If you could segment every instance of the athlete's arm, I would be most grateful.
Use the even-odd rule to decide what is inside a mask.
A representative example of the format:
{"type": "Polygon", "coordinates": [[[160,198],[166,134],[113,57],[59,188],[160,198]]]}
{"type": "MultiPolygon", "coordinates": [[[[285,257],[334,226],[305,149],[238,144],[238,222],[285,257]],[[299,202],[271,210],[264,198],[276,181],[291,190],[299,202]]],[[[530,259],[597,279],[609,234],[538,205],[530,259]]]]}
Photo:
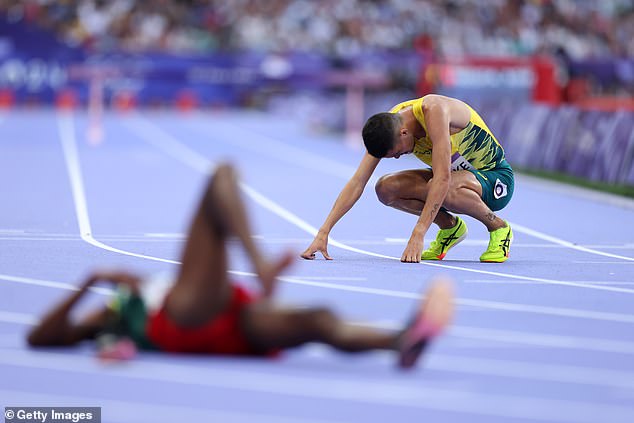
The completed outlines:
{"type": "Polygon", "coordinates": [[[357,202],[380,160],[372,156],[366,152],[354,174],[341,191],[325,221],[322,225],[310,246],[300,256],[305,259],[314,259],[317,251],[321,252],[325,259],[332,260],[327,251],[328,235],[334,226],[353,206],[357,202]]]}
{"type": "Polygon", "coordinates": [[[67,346],[75,344],[85,339],[92,339],[99,331],[103,330],[111,311],[105,307],[90,314],[77,323],[71,321],[70,316],[71,311],[78,302],[95,283],[101,280],[105,280],[118,284],[124,284],[134,291],[138,291],[139,278],[131,274],[120,272],[97,272],[88,277],[80,286],[78,290],[51,309],[29,333],[27,340],[30,346],[67,346]]]}
{"type": "Polygon", "coordinates": [[[432,142],[432,163],[433,177],[429,182],[429,191],[422,211],[409,239],[408,244],[401,258],[401,262],[419,262],[424,246],[424,236],[434,220],[444,201],[450,185],[451,177],[451,151],[450,128],[461,124],[461,118],[465,118],[460,106],[452,101],[459,101],[440,96],[428,96],[422,106],[429,138],[432,142]],[[457,116],[452,120],[452,113],[457,116]],[[458,108],[457,114],[453,109],[458,108]]]}

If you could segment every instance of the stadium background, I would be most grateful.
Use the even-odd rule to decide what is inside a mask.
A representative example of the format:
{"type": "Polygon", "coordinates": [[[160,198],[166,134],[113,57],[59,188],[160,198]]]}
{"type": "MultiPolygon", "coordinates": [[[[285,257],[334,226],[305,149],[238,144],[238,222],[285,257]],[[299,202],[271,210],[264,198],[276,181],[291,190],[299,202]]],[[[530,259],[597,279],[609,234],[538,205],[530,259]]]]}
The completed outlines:
{"type": "Polygon", "coordinates": [[[478,108],[506,148],[509,159],[517,168],[559,172],[590,180],[631,187],[634,183],[634,7],[632,1],[536,0],[486,1],[452,0],[317,1],[283,0],[188,1],[166,0],[147,2],[127,0],[51,1],[47,0],[5,1],[0,1],[0,105],[5,108],[50,106],[126,110],[138,107],[192,109],[249,107],[304,121],[317,131],[345,131],[348,142],[358,142],[358,131],[365,118],[402,100],[434,92],[458,97],[478,108]]]}

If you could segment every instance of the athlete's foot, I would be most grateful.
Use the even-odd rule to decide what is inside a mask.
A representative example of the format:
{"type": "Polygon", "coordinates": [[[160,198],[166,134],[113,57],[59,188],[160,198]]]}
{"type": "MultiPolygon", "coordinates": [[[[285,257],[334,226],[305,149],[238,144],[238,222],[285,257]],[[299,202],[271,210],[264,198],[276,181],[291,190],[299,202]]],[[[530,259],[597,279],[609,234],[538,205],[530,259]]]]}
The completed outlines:
{"type": "Polygon", "coordinates": [[[117,337],[113,335],[103,335],[98,338],[98,349],[97,354],[100,359],[106,361],[125,361],[133,359],[137,353],[137,348],[133,341],[126,337],[117,337]]]}
{"type": "Polygon", "coordinates": [[[271,262],[265,262],[256,269],[262,285],[263,293],[264,298],[272,295],[275,287],[275,280],[295,259],[294,253],[287,251],[277,259],[271,262]]]}
{"type": "Polygon", "coordinates": [[[441,334],[449,324],[453,316],[454,307],[453,304],[453,290],[452,283],[448,280],[438,280],[427,290],[424,301],[412,320],[401,334],[399,342],[399,367],[406,369],[413,367],[426,347],[432,339],[441,334]]]}
{"type": "Polygon", "coordinates": [[[440,229],[438,232],[435,240],[431,242],[430,247],[422,253],[421,258],[423,260],[442,260],[448,251],[466,238],[468,232],[466,224],[460,217],[456,216],[456,223],[451,229],[440,229]]]}
{"type": "Polygon", "coordinates": [[[490,232],[490,241],[487,250],[481,255],[480,260],[482,262],[490,262],[499,263],[504,262],[509,258],[510,252],[510,246],[513,239],[513,232],[507,221],[506,226],[490,232]]]}

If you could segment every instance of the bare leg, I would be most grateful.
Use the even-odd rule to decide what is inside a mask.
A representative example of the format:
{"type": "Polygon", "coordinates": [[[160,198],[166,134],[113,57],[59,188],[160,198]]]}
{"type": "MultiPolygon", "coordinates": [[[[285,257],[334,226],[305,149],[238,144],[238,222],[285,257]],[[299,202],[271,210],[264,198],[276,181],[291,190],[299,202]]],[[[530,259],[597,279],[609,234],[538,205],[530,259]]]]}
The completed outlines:
{"type": "Polygon", "coordinates": [[[292,348],[308,342],[321,342],[343,351],[350,352],[358,352],[376,349],[397,350],[400,333],[392,333],[361,326],[345,323],[329,310],[323,308],[289,309],[277,308],[271,304],[262,302],[250,305],[245,311],[243,318],[243,323],[247,337],[254,347],[264,350],[292,348]]]}
{"type": "MultiPolygon", "coordinates": [[[[455,219],[448,211],[455,213],[468,215],[483,223],[490,231],[506,226],[505,222],[494,214],[481,199],[482,188],[476,177],[470,171],[459,171],[451,173],[451,184],[441,210],[434,221],[441,229],[447,229],[455,225],[455,219]]],[[[400,210],[419,216],[422,211],[428,192],[428,182],[432,179],[433,173],[429,170],[409,170],[385,175],[377,183],[376,188],[377,196],[382,203],[400,210]]]]}
{"type": "MultiPolygon", "coordinates": [[[[427,196],[428,188],[427,184],[433,176],[431,170],[412,170],[385,175],[379,179],[375,188],[377,196],[382,203],[386,205],[408,213],[420,216],[427,196]],[[416,172],[410,176],[409,172],[416,172]]],[[[445,229],[452,228],[455,224],[455,218],[444,207],[439,210],[434,221],[440,228],[445,229]]]]}
{"type": "Polygon", "coordinates": [[[220,165],[210,179],[200,204],[194,215],[182,257],[182,262],[176,283],[168,295],[166,302],[167,312],[176,323],[185,326],[195,326],[203,323],[223,309],[230,299],[231,292],[227,274],[227,253],[225,243],[227,236],[234,235],[239,238],[256,267],[261,267],[263,261],[250,235],[250,228],[239,192],[234,171],[229,165],[220,165]]]}
{"type": "Polygon", "coordinates": [[[437,278],[430,285],[414,317],[402,331],[391,332],[374,329],[368,326],[354,325],[344,322],[326,308],[288,309],[277,308],[266,302],[254,303],[246,308],[242,317],[242,323],[245,335],[253,346],[263,350],[291,348],[310,342],[321,342],[346,352],[359,352],[378,349],[387,350],[399,350],[407,355],[408,367],[412,364],[430,339],[440,334],[451,321],[453,314],[453,291],[451,281],[445,278],[437,278]]]}

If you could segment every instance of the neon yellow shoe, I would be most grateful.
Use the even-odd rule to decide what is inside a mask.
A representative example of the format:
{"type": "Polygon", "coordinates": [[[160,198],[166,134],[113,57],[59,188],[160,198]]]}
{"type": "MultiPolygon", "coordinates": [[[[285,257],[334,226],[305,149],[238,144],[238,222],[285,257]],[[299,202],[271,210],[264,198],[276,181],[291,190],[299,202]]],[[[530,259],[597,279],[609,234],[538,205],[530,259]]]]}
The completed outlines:
{"type": "Polygon", "coordinates": [[[510,245],[513,239],[513,232],[508,222],[505,222],[507,226],[496,230],[490,233],[490,241],[487,250],[481,255],[480,260],[482,262],[490,262],[499,263],[504,262],[509,258],[510,252],[510,245]]]}
{"type": "Polygon", "coordinates": [[[455,226],[449,229],[440,229],[438,232],[435,240],[431,242],[430,247],[422,253],[421,258],[423,260],[442,260],[449,250],[466,238],[468,232],[467,227],[463,220],[456,215],[456,222],[455,226]]]}

